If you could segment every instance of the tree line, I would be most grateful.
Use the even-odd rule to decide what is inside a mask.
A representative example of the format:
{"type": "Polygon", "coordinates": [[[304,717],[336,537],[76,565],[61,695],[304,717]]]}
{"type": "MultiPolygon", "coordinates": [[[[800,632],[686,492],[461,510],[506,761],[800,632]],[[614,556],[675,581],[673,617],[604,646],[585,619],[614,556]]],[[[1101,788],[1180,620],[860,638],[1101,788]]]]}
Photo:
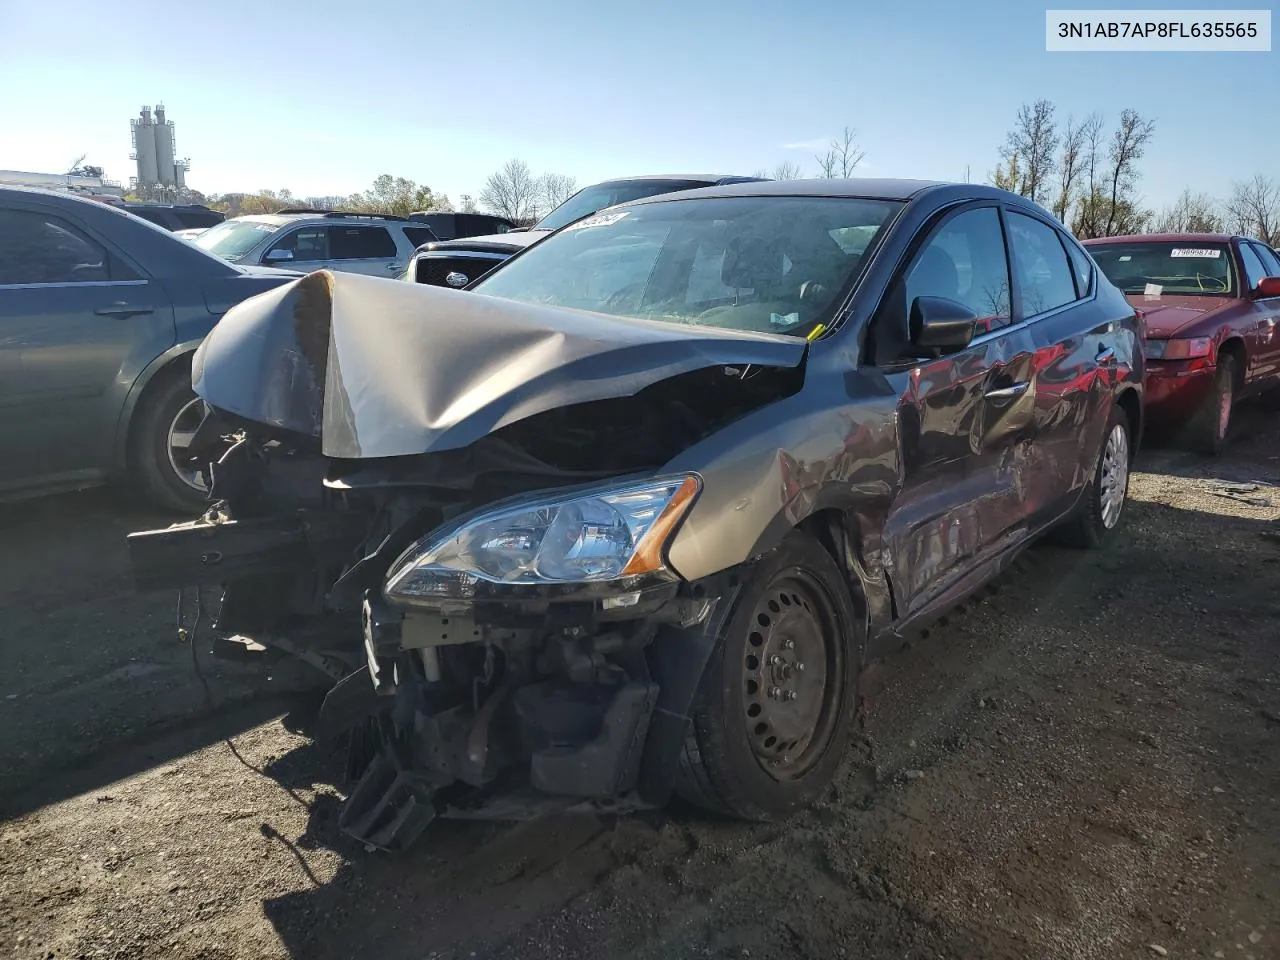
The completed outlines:
{"type": "MultiPolygon", "coordinates": [[[[1045,98],[1021,106],[1000,150],[1000,161],[988,179],[993,185],[1015,192],[1045,206],[1080,239],[1130,233],[1163,232],[1232,232],[1250,235],[1276,246],[1280,243],[1280,181],[1262,174],[1232,184],[1225,198],[1187,187],[1172,204],[1157,210],[1146,205],[1140,193],[1140,163],[1155,135],[1156,123],[1133,109],[1123,108],[1113,126],[1098,112],[1059,121],[1057,107],[1045,98]]],[[[274,212],[286,208],[340,209],[355,212],[406,215],[411,212],[455,209],[447,196],[406,178],[383,174],[367,190],[345,196],[295,196],[289,189],[211,195],[208,199],[191,190],[186,201],[202,201],[229,216],[274,212]]],[[[575,178],[551,172],[536,174],[524,160],[513,157],[486,178],[478,197],[463,195],[457,209],[463,212],[484,210],[525,226],[536,222],[578,190],[575,178]]],[[[847,127],[813,158],[817,178],[853,177],[865,156],[854,129],[847,127]]],[[[800,179],[806,175],[799,164],[786,161],[769,170],[757,169],[754,175],[781,180],[800,179]]],[[[88,169],[81,158],[72,167],[88,169]]]]}
{"type": "Polygon", "coordinates": [[[1083,118],[1069,116],[1060,128],[1055,105],[1044,98],[1021,106],[1000,150],[1001,161],[991,175],[991,183],[1041,203],[1080,239],[1149,232],[1231,232],[1253,236],[1272,245],[1280,244],[1280,182],[1261,174],[1232,184],[1225,199],[1187,187],[1172,204],[1159,210],[1145,206],[1139,192],[1140,174],[1138,165],[1154,136],[1157,124],[1131,108],[1122,110],[1115,125],[1109,129],[1102,114],[1094,112],[1083,118]]]}

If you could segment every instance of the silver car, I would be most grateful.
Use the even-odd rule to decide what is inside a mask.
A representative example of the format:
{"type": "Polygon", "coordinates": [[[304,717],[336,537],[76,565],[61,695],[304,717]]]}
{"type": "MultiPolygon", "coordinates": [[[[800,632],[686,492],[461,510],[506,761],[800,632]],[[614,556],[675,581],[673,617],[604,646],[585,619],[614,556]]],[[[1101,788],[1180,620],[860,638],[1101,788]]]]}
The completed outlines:
{"type": "Polygon", "coordinates": [[[398,216],[287,209],[273,214],[242,216],[227,220],[192,238],[192,242],[209,252],[239,265],[260,265],[302,269],[308,271],[323,269],[393,278],[403,272],[417,247],[437,239],[429,227],[398,216]]]}

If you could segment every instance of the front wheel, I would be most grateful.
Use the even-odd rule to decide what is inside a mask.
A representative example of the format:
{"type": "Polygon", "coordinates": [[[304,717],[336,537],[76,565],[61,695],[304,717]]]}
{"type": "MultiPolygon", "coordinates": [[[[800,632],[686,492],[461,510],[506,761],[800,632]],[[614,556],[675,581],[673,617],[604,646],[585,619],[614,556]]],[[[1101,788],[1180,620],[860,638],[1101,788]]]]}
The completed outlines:
{"type": "Polygon", "coordinates": [[[154,506],[177,513],[198,513],[207,506],[207,488],[201,473],[186,463],[186,450],[205,413],[204,403],[192,391],[188,378],[175,375],[155,387],[136,414],[131,434],[131,464],[135,479],[140,482],[145,499],[154,506]]]}
{"type": "Polygon", "coordinates": [[[1081,502],[1075,514],[1061,529],[1061,539],[1070,545],[1085,548],[1097,548],[1119,524],[1127,496],[1133,454],[1130,419],[1120,405],[1114,405],[1108,421],[1105,438],[1089,487],[1084,491],[1081,502]]]}
{"type": "Polygon", "coordinates": [[[681,761],[676,791],[687,800],[712,810],[751,820],[777,819],[813,802],[834,777],[845,748],[854,711],[863,626],[842,570],[815,538],[796,530],[777,548],[757,563],[738,597],[701,680],[681,761]]]}
{"type": "Polygon", "coordinates": [[[1207,456],[1220,456],[1226,449],[1235,401],[1237,373],[1235,357],[1230,354],[1219,353],[1213,386],[1192,419],[1188,427],[1190,447],[1207,456]]]}

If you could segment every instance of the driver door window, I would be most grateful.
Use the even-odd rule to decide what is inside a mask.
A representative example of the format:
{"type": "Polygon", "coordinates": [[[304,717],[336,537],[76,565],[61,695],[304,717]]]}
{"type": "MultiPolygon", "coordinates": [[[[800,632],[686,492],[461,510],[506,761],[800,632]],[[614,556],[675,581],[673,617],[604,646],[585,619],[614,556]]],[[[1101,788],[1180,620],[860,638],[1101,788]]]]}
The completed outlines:
{"type": "Polygon", "coordinates": [[[287,250],[293,252],[293,260],[300,262],[330,260],[328,227],[305,227],[294,231],[283,238],[271,247],[268,252],[276,250],[287,250]]]}
{"type": "Polygon", "coordinates": [[[907,273],[905,307],[908,312],[914,299],[921,296],[940,297],[958,302],[970,308],[979,319],[977,330],[978,335],[1008,324],[1010,320],[1009,273],[999,215],[995,208],[987,207],[966,211],[945,222],[924,247],[907,273]]]}
{"type": "Polygon", "coordinates": [[[115,279],[132,279],[131,276],[112,276],[111,259],[105,249],[69,223],[53,216],[22,210],[0,210],[0,285],[59,284],[105,282],[115,279]]]}
{"type": "Polygon", "coordinates": [[[1249,243],[1241,242],[1239,248],[1246,276],[1247,290],[1251,291],[1255,290],[1263,278],[1267,276],[1267,272],[1258,256],[1254,251],[1249,243]]]}

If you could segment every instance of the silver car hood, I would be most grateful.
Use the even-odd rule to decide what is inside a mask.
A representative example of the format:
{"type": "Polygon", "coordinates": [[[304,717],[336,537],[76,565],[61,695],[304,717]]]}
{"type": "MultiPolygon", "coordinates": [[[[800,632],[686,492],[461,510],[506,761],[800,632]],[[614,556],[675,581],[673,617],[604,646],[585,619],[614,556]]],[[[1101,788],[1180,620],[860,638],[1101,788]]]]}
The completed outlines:
{"type": "Polygon", "coordinates": [[[795,368],[804,361],[807,345],[798,338],[607,316],[583,311],[528,304],[434,286],[352,274],[319,271],[237,304],[214,328],[193,357],[193,389],[211,406],[251,421],[319,438],[324,455],[339,458],[393,457],[464,447],[508,424],[561,406],[632,395],[655,382],[701,368],[755,364],[795,368]]]}

